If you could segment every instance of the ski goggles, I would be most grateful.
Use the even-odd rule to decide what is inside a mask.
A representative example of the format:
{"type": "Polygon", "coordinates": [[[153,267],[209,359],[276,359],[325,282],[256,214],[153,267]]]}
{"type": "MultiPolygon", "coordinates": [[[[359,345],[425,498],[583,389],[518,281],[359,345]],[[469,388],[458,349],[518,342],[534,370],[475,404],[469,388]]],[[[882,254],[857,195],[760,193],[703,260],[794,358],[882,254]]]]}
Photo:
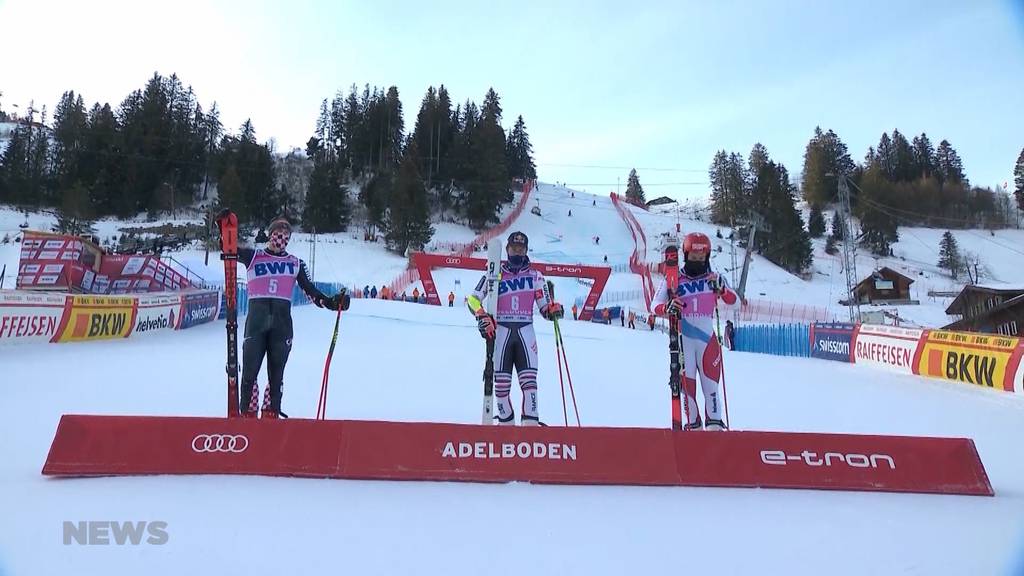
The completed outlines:
{"type": "Polygon", "coordinates": [[[509,255],[522,256],[527,255],[528,249],[525,244],[509,244],[506,246],[506,250],[509,255]]]}

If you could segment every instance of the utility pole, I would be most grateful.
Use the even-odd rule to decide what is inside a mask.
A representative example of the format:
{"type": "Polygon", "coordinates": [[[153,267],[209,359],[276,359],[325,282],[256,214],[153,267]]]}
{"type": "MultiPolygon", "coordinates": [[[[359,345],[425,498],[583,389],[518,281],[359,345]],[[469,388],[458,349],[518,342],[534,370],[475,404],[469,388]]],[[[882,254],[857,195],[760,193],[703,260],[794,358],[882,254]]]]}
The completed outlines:
{"type": "Polygon", "coordinates": [[[771,231],[770,226],[765,225],[764,219],[758,212],[750,211],[748,217],[740,220],[740,224],[747,224],[749,227],[748,241],[745,254],[741,277],[737,292],[742,300],[745,300],[745,292],[749,269],[752,258],[755,237],[759,228],[766,231],[771,231]]]}
{"type": "Polygon", "coordinates": [[[846,281],[849,315],[850,323],[857,323],[860,318],[860,307],[855,292],[857,281],[855,240],[852,231],[850,200],[850,195],[846,175],[838,175],[839,180],[838,185],[840,204],[844,214],[843,223],[843,259],[846,281]]]}

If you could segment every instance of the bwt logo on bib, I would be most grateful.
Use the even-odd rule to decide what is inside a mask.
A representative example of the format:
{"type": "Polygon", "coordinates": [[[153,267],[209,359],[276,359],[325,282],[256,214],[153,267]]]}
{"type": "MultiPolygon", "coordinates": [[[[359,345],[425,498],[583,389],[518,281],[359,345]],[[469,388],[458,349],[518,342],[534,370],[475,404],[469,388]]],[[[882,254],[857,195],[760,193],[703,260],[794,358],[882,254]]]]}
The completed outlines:
{"type": "Polygon", "coordinates": [[[295,267],[297,265],[293,262],[268,262],[266,263],[257,263],[254,267],[254,274],[258,276],[287,274],[296,275],[295,267]]]}
{"type": "Polygon", "coordinates": [[[521,290],[533,290],[533,278],[529,276],[508,280],[502,280],[499,285],[499,294],[504,294],[510,291],[521,290]]]}
{"type": "Polygon", "coordinates": [[[679,284],[678,291],[678,295],[695,294],[706,292],[707,281],[703,279],[699,280],[691,281],[679,284]]]}

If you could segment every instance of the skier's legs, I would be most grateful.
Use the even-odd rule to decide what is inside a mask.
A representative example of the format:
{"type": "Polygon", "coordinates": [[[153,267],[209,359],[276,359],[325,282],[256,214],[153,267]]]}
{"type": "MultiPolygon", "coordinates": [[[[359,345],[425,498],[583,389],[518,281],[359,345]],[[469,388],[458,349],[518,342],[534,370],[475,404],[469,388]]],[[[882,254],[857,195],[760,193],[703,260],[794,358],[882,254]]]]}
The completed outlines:
{"type": "Polygon", "coordinates": [[[267,354],[268,374],[269,408],[276,413],[280,413],[283,390],[283,375],[292,344],[293,336],[293,327],[290,311],[279,311],[273,319],[271,330],[268,335],[268,347],[267,354]]]}
{"type": "Polygon", "coordinates": [[[696,392],[697,364],[693,343],[683,335],[680,335],[680,357],[684,364],[684,372],[682,386],[682,394],[686,403],[684,406],[684,415],[687,419],[689,424],[693,424],[700,420],[700,413],[698,405],[695,398],[696,392]]]}
{"type": "Polygon", "coordinates": [[[507,324],[499,323],[496,330],[494,354],[494,394],[499,424],[514,424],[514,413],[510,399],[515,344],[516,330],[507,324]]]}
{"type": "Polygon", "coordinates": [[[719,394],[719,384],[721,376],[723,358],[718,340],[712,335],[709,341],[705,342],[701,354],[700,372],[701,378],[701,386],[705,399],[705,408],[707,420],[722,420],[722,406],[719,394]]]}
{"type": "Polygon", "coordinates": [[[257,379],[264,357],[267,354],[270,317],[266,309],[261,306],[252,306],[247,316],[243,340],[242,355],[243,364],[239,390],[240,400],[239,409],[244,412],[253,410],[254,407],[258,407],[258,394],[257,379]]]}
{"type": "Polygon", "coordinates": [[[538,404],[537,373],[538,359],[537,346],[533,324],[527,324],[518,328],[519,344],[515,357],[515,365],[519,383],[523,396],[521,418],[525,420],[539,421],[538,404]]]}

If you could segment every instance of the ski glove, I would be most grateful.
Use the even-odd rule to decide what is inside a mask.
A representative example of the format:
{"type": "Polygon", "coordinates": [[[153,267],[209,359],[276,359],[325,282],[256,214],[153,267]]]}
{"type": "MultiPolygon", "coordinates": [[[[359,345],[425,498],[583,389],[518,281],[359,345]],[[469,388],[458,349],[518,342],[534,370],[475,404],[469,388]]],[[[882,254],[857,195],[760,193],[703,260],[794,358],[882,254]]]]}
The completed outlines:
{"type": "Polygon", "coordinates": [[[496,334],[496,324],[494,318],[483,309],[480,309],[476,314],[478,329],[482,337],[486,339],[493,339],[496,334]]]}
{"type": "Polygon", "coordinates": [[[560,303],[552,302],[546,306],[543,312],[544,318],[548,320],[560,319],[564,318],[564,309],[560,303]]]}
{"type": "Polygon", "coordinates": [[[682,310],[686,308],[686,304],[682,298],[677,296],[672,298],[668,305],[666,309],[669,316],[675,317],[681,314],[682,310]]]}
{"type": "Polygon", "coordinates": [[[708,286],[711,290],[717,294],[719,294],[723,291],[723,287],[719,279],[717,274],[711,274],[708,278],[708,286]]]}

